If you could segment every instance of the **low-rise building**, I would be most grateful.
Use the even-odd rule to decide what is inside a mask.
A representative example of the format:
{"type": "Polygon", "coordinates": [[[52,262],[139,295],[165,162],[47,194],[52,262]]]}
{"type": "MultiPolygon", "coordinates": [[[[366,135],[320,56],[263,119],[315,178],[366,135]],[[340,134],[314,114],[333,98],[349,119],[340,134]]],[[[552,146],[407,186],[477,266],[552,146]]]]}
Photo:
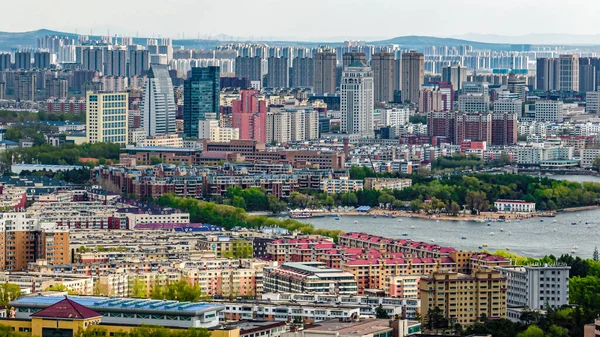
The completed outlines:
{"type": "Polygon", "coordinates": [[[515,200],[499,199],[494,202],[494,206],[499,212],[512,213],[534,213],[536,209],[536,205],[535,202],[529,202],[522,200],[515,200]]]}
{"type": "Polygon", "coordinates": [[[357,294],[357,284],[354,277],[351,273],[341,271],[337,269],[327,268],[325,263],[318,262],[300,263],[291,262],[285,263],[279,267],[265,268],[264,275],[264,292],[271,292],[313,293],[334,294],[357,294]]]}
{"type": "Polygon", "coordinates": [[[363,189],[363,180],[338,179],[323,179],[320,183],[320,190],[328,194],[340,194],[359,191],[363,189]]]}
{"type": "Polygon", "coordinates": [[[408,187],[412,186],[412,179],[383,178],[366,178],[364,184],[364,189],[371,189],[380,190],[384,189],[397,190],[401,190],[408,187]]]}

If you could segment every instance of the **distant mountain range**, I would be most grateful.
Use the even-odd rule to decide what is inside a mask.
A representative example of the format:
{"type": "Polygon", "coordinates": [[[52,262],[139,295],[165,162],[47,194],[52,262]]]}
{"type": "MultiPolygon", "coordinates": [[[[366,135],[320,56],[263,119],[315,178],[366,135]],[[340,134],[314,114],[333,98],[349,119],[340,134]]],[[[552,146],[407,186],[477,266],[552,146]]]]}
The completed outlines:
{"type": "MultiPolygon", "coordinates": [[[[600,35],[583,35],[579,36],[555,34],[534,34],[519,36],[508,36],[477,34],[466,34],[459,37],[446,38],[426,36],[403,36],[385,40],[369,41],[370,44],[379,45],[396,44],[406,49],[422,50],[424,46],[432,45],[437,46],[444,45],[448,46],[471,45],[476,49],[503,50],[520,49],[520,44],[529,44],[553,46],[568,45],[585,49],[600,46],[600,35]]],[[[28,32],[0,32],[0,51],[8,51],[14,47],[37,47],[37,38],[47,35],[56,35],[76,38],[77,34],[42,29],[28,32]]],[[[220,34],[209,40],[205,39],[174,39],[172,44],[186,48],[213,48],[221,44],[243,42],[242,39],[220,34]]],[[[338,46],[344,42],[290,41],[279,40],[281,41],[254,41],[276,46],[290,45],[312,47],[321,45],[338,46]]],[[[134,43],[145,45],[147,38],[134,38],[134,43]]],[[[90,38],[97,38],[100,36],[93,36],[90,38]]]]}

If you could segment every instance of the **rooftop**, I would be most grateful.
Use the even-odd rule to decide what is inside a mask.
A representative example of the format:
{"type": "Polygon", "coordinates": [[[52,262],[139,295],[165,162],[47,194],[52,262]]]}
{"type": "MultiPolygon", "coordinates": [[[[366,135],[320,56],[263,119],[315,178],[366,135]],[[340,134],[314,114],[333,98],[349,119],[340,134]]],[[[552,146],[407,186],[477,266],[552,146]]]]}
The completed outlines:
{"type": "MultiPolygon", "coordinates": [[[[70,302],[74,302],[78,305],[94,310],[103,311],[118,311],[122,310],[132,312],[137,312],[141,311],[148,312],[168,312],[177,314],[190,316],[207,311],[220,311],[224,307],[208,303],[198,302],[184,302],[142,299],[126,298],[92,297],[94,296],[69,296],[70,302]]],[[[11,302],[10,305],[16,307],[21,307],[48,308],[66,299],[60,296],[43,296],[35,295],[33,296],[25,296],[11,302]]]]}
{"type": "Polygon", "coordinates": [[[315,333],[319,331],[330,332],[337,332],[338,335],[343,336],[354,336],[373,335],[392,329],[389,325],[389,320],[381,319],[366,319],[358,322],[353,321],[341,322],[338,320],[326,320],[306,329],[304,331],[315,333]]]}
{"type": "Polygon", "coordinates": [[[98,317],[103,316],[97,312],[67,298],[64,299],[54,304],[49,306],[42,310],[38,312],[33,314],[32,317],[54,318],[67,319],[86,319],[98,317]]]}

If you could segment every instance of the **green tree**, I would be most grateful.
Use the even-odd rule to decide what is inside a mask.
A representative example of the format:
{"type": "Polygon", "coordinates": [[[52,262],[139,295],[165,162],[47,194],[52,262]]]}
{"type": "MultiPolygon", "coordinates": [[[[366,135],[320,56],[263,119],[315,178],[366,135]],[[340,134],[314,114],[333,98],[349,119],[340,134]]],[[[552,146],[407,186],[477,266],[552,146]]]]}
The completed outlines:
{"type": "Polygon", "coordinates": [[[444,330],[448,328],[448,321],[445,317],[442,310],[437,306],[433,309],[429,309],[426,316],[426,326],[429,331],[436,331],[436,334],[439,329],[444,330]]]}
{"type": "Polygon", "coordinates": [[[70,295],[74,295],[78,294],[78,292],[70,289],[65,286],[65,285],[61,283],[57,283],[46,288],[44,291],[49,291],[66,292],[70,295]]]}
{"type": "Polygon", "coordinates": [[[19,297],[21,293],[21,289],[18,285],[6,282],[4,284],[0,284],[0,305],[3,306],[8,309],[10,307],[8,303],[14,300],[15,300],[19,297]]]}
{"type": "Polygon", "coordinates": [[[398,210],[398,209],[402,209],[404,206],[404,202],[400,200],[395,200],[392,204],[392,208],[398,210]]]}
{"type": "Polygon", "coordinates": [[[419,199],[413,199],[409,204],[409,209],[413,212],[419,212],[424,206],[423,201],[419,199]]]}
{"type": "Polygon", "coordinates": [[[377,307],[376,308],[376,318],[379,319],[389,319],[390,317],[386,310],[385,310],[381,304],[377,307]]]}
{"type": "Polygon", "coordinates": [[[460,207],[457,202],[453,201],[449,204],[448,209],[448,213],[454,215],[458,215],[460,212],[460,207]]]}
{"type": "Polygon", "coordinates": [[[131,289],[131,296],[135,298],[148,298],[146,282],[143,281],[136,277],[133,282],[131,289]]]}
{"type": "Polygon", "coordinates": [[[156,165],[160,164],[164,162],[163,159],[162,159],[158,157],[154,156],[150,158],[151,162],[152,165],[156,165]]]}
{"type": "Polygon", "coordinates": [[[188,282],[184,280],[180,280],[173,283],[166,284],[168,285],[162,287],[158,285],[154,286],[151,292],[151,299],[175,300],[179,301],[196,302],[201,299],[205,299],[208,297],[202,293],[200,286],[197,284],[192,285],[188,282]]]}
{"type": "Polygon", "coordinates": [[[600,172],[600,155],[599,155],[595,157],[593,161],[592,166],[594,168],[599,172],[600,172]]]}
{"type": "Polygon", "coordinates": [[[349,192],[350,193],[346,193],[342,194],[341,199],[341,203],[346,206],[356,206],[360,203],[359,202],[357,195],[355,193],[349,192]]]}
{"type": "Polygon", "coordinates": [[[477,213],[488,210],[489,205],[486,194],[481,191],[468,191],[465,198],[466,203],[472,211],[477,211],[477,213]]]}
{"type": "Polygon", "coordinates": [[[243,197],[239,196],[234,196],[232,202],[232,206],[246,210],[247,208],[246,202],[245,201],[243,197]]]}
{"type": "Polygon", "coordinates": [[[271,194],[270,193],[267,197],[267,198],[269,209],[273,214],[278,214],[285,210],[287,207],[285,202],[281,201],[275,196],[271,194]]]}
{"type": "Polygon", "coordinates": [[[396,200],[394,196],[387,193],[383,193],[379,196],[378,201],[381,204],[391,204],[396,200]]]}
{"type": "Polygon", "coordinates": [[[518,334],[517,333],[517,337],[544,337],[544,333],[543,330],[536,325],[530,325],[526,330],[518,334]]]}

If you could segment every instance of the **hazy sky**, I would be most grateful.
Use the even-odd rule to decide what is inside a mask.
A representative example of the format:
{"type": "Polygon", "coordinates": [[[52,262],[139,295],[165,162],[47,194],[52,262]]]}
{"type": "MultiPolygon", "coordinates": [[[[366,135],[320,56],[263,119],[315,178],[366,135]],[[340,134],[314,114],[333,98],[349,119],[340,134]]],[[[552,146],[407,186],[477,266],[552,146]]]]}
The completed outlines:
{"type": "Polygon", "coordinates": [[[4,14],[0,24],[0,31],[27,31],[43,28],[88,34],[92,28],[94,35],[104,35],[109,28],[111,35],[181,37],[183,32],[186,38],[213,36],[220,34],[268,39],[275,37],[321,40],[352,37],[367,39],[385,38],[406,35],[455,36],[469,33],[511,35],[522,35],[536,33],[557,33],[590,35],[600,33],[600,28],[597,24],[597,14],[600,10],[600,0],[584,0],[573,3],[562,0],[504,0],[500,1],[478,0],[295,0],[103,0],[99,1],[79,0],[28,0],[25,5],[18,1],[10,1],[3,6],[4,14]]]}

